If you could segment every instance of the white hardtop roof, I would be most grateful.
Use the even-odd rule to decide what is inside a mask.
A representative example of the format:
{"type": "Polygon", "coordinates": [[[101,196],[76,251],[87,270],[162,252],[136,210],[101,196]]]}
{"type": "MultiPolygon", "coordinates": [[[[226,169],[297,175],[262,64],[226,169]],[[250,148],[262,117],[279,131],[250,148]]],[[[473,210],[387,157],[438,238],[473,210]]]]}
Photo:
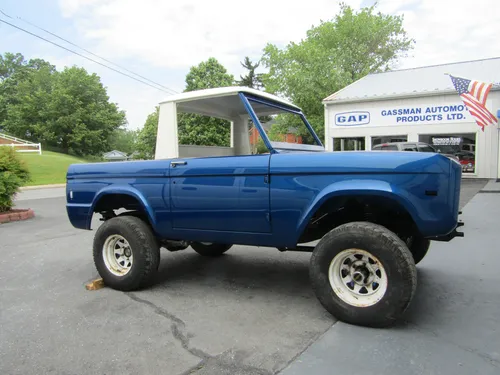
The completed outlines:
{"type": "Polygon", "coordinates": [[[494,84],[491,91],[500,89],[498,85],[500,78],[500,57],[488,59],[458,62],[413,68],[370,74],[358,80],[329,96],[323,100],[324,105],[345,102],[357,102],[417,96],[434,95],[440,95],[450,93],[456,93],[451,80],[447,74],[473,80],[477,80],[494,84]]]}
{"type": "MultiPolygon", "coordinates": [[[[192,113],[221,118],[231,121],[241,116],[247,116],[248,113],[243,103],[238,95],[240,92],[250,94],[253,96],[273,101],[277,104],[281,104],[295,110],[301,110],[300,108],[285,100],[277,96],[258,90],[245,87],[232,86],[230,87],[225,87],[199,90],[187,92],[170,96],[160,103],[160,105],[167,105],[175,104],[178,112],[192,113]]],[[[279,109],[262,104],[253,102],[252,107],[258,116],[271,115],[282,111],[279,109]]]]}
{"type": "Polygon", "coordinates": [[[176,102],[176,103],[221,97],[237,95],[241,92],[250,94],[264,99],[268,99],[293,108],[300,111],[300,108],[288,101],[277,96],[258,90],[247,87],[233,86],[225,87],[206,89],[198,90],[172,95],[163,100],[160,104],[170,102],[176,102]]]}

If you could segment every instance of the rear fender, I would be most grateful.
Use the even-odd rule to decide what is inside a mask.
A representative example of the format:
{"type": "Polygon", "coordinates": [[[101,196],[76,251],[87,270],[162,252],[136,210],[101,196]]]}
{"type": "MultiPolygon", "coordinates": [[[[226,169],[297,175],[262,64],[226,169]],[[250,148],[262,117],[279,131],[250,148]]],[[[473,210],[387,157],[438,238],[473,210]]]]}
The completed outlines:
{"type": "Polygon", "coordinates": [[[318,211],[325,202],[332,198],[338,197],[359,196],[378,196],[388,198],[393,200],[400,204],[410,215],[418,227],[417,215],[417,211],[415,207],[407,197],[405,191],[398,191],[388,182],[377,180],[365,180],[358,180],[340,181],[332,184],[323,189],[316,197],[312,203],[300,218],[296,233],[298,233],[300,237],[306,228],[313,215],[318,211]]]}
{"type": "Polygon", "coordinates": [[[140,204],[143,210],[146,214],[150,223],[154,229],[156,226],[156,222],[154,213],[143,194],[137,189],[129,185],[118,186],[115,185],[104,188],[97,193],[92,203],[87,224],[87,227],[90,228],[92,218],[94,210],[96,206],[101,199],[106,196],[118,194],[131,196],[137,200],[140,204]]]}

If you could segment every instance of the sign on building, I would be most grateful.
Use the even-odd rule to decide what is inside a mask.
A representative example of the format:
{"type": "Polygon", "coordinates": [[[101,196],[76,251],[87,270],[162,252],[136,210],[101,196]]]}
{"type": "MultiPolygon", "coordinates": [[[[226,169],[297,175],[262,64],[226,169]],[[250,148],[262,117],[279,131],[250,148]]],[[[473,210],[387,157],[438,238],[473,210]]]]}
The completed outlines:
{"type": "Polygon", "coordinates": [[[403,125],[416,125],[435,124],[456,123],[473,122],[475,121],[470,114],[466,106],[462,104],[449,104],[445,105],[428,105],[406,106],[381,106],[362,111],[355,111],[332,113],[333,117],[329,123],[339,127],[364,126],[380,126],[403,125]]]}

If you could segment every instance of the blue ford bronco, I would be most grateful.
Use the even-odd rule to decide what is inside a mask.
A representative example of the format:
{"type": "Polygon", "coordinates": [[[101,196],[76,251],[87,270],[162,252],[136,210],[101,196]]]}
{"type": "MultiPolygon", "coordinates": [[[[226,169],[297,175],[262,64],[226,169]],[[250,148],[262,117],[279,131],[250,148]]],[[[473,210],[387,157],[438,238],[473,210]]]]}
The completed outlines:
{"type": "Polygon", "coordinates": [[[319,301],[334,317],[352,324],[376,327],[388,326],[401,317],[413,298],[417,284],[416,265],[424,258],[432,241],[449,241],[464,234],[456,230],[464,223],[458,221],[461,178],[461,165],[438,153],[390,152],[375,151],[327,152],[299,107],[276,96],[248,88],[231,87],[196,91],[172,96],[160,104],[155,160],[81,164],[70,165],[67,174],[67,213],[72,226],[90,231],[94,214],[99,214],[103,223],[97,226],[93,246],[93,256],[96,268],[106,285],[117,290],[130,291],[151,285],[160,260],[160,247],[176,252],[190,247],[202,256],[220,257],[235,245],[271,247],[283,251],[311,252],[309,271],[312,288],[319,301]],[[178,113],[209,116],[224,120],[230,128],[230,147],[213,147],[179,145],[177,127],[178,113]],[[260,137],[266,151],[255,152],[255,136],[260,137]],[[277,124],[286,134],[276,135],[272,124],[277,124]]]}

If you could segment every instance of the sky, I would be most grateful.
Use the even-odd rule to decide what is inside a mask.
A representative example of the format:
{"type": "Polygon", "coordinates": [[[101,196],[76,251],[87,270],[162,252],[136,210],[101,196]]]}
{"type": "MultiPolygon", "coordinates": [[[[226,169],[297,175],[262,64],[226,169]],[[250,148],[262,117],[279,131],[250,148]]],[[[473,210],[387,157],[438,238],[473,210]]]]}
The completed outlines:
{"type": "MultiPolygon", "coordinates": [[[[292,41],[298,42],[305,37],[307,30],[323,21],[332,19],[339,10],[339,2],[335,0],[315,0],[287,2],[275,0],[253,0],[247,3],[231,0],[36,0],[0,0],[0,19],[6,21],[119,70],[123,70],[34,27],[30,23],[53,33],[93,53],[165,87],[165,92],[138,82],[0,22],[0,53],[20,52],[27,58],[44,58],[60,69],[75,64],[99,75],[112,101],[125,111],[130,129],[141,129],[146,118],[160,101],[172,93],[183,91],[185,77],[190,67],[214,56],[236,77],[244,73],[240,63],[246,55],[258,61],[266,44],[272,43],[282,47],[292,41]]],[[[416,40],[415,48],[397,65],[399,69],[495,57],[500,56],[500,16],[496,10],[497,0],[378,0],[378,10],[384,13],[404,16],[404,27],[410,36],[416,40]]],[[[356,9],[374,4],[374,0],[343,0],[356,9]]]]}

